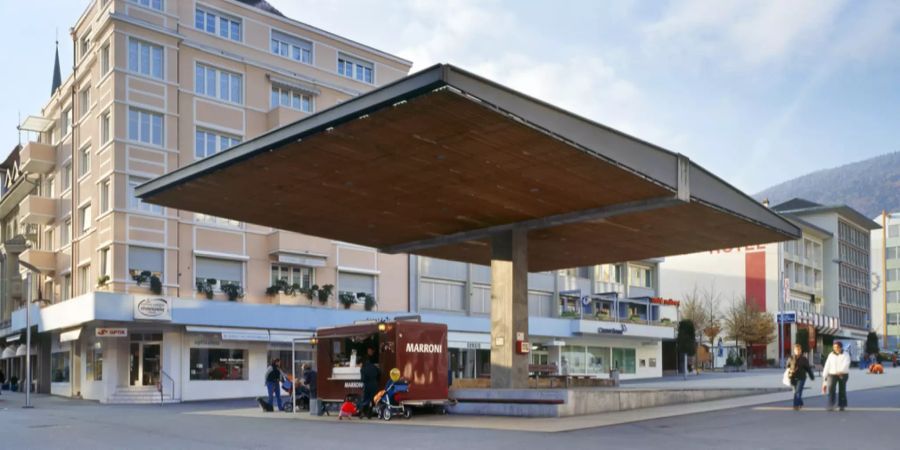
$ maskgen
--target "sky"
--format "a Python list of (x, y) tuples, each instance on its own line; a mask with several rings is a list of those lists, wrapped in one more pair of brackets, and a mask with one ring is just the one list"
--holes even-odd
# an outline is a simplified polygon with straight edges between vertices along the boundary
[[(455, 65), (634, 136), (682, 154), (749, 194), (803, 174), (900, 150), (900, 72), (900, 2), (853, 0), (678, 0), (570, 0), (268, 0), (274, 6), (292, 18), (414, 61), (413, 72), (441, 62)], [(5, 87), (0, 104), (0, 139), (11, 149), (17, 142), (17, 115), (38, 114), (49, 95), (52, 72), (54, 37), (58, 29), (63, 76), (70, 72), (72, 44), (67, 32), (89, 2), (85, 0), (0, 0), (0, 14), (8, 19), (0, 34), (6, 70), (0, 72), (0, 85)]]

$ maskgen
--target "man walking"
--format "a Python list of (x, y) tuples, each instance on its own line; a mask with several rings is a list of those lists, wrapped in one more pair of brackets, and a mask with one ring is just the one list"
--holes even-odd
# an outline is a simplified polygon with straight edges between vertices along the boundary
[(827, 398), (828, 410), (833, 412), (835, 403), (835, 397), (837, 393), (839, 411), (844, 411), (847, 405), (846, 388), (850, 366), (850, 357), (843, 350), (843, 344), (839, 341), (835, 341), (833, 345), (833, 352), (829, 354), (822, 371), (823, 379), (823, 393), (827, 392), (828, 396)]
[(277, 401), (277, 405), (279, 412), (284, 410), (280, 392), (281, 388), (281, 383), (284, 378), (280, 368), (280, 359), (277, 358), (272, 361), (265, 374), (265, 383), (267, 388), (269, 404), (275, 406), (272, 404), (274, 396)]

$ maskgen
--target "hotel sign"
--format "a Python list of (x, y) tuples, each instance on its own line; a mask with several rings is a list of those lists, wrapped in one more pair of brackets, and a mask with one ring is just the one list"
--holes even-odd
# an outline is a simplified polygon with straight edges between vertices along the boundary
[(105, 327), (103, 328), (95, 328), (95, 337), (128, 337), (128, 328), (109, 328)]
[(135, 297), (133, 307), (134, 320), (163, 321), (172, 321), (171, 301), (162, 297)]

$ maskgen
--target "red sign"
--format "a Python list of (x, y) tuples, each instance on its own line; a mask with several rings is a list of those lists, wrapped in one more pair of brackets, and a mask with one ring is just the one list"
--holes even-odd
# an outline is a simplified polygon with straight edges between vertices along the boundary
[(678, 307), (680, 306), (680, 302), (676, 300), (670, 299), (666, 299), (659, 297), (652, 297), (650, 301), (654, 304), (668, 305)]
[(127, 337), (128, 333), (128, 328), (97, 328), (95, 331), (95, 337)]

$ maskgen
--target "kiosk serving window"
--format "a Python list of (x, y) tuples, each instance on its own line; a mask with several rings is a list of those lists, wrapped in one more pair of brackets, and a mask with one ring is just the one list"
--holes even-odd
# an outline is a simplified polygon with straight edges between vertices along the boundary
[(51, 356), (51, 382), (63, 382), (65, 383), (70, 381), (70, 352), (67, 351), (52, 353)]
[(246, 360), (247, 350), (243, 349), (211, 348), (190, 348), (190, 380), (211, 380), (215, 381), (230, 380), (246, 380), (248, 376), (248, 369)]

